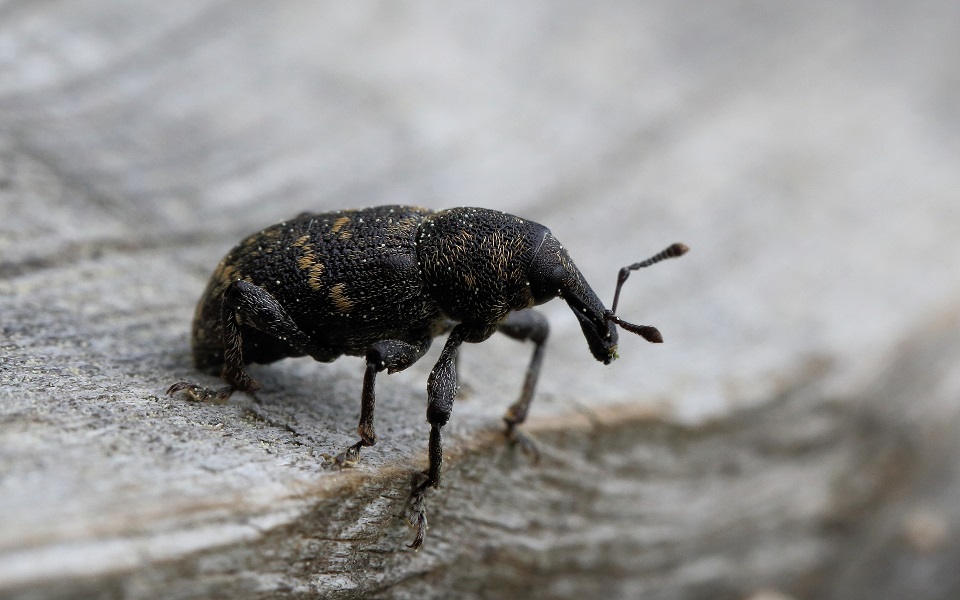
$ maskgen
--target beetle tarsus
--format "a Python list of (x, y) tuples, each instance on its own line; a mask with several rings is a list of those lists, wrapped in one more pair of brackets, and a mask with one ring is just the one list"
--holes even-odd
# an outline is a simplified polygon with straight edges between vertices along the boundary
[(357, 465), (360, 460), (360, 449), (369, 444), (361, 440), (335, 456), (324, 455), (324, 458), (331, 460), (329, 468), (334, 469), (341, 470), (345, 468), (351, 468)]
[(414, 475), (411, 484), (412, 489), (411, 494), (408, 500), (408, 507), (406, 519), (409, 525), (416, 530), (414, 540), (406, 547), (416, 550), (421, 546), (425, 538), (426, 530), (428, 526), (425, 507), (425, 497), (426, 489), (432, 485), (428, 472), (422, 472)]
[(202, 386), (186, 381), (180, 381), (170, 386), (165, 394), (172, 397), (179, 394), (192, 401), (199, 402), (206, 402), (225, 403), (235, 390), (232, 386), (228, 386), (217, 389)]
[(505, 433), (506, 438), (511, 445), (517, 447), (530, 458), (535, 465), (540, 462), (541, 454), (539, 450), (538, 445), (532, 437), (516, 426), (518, 424), (507, 422), (507, 427)]

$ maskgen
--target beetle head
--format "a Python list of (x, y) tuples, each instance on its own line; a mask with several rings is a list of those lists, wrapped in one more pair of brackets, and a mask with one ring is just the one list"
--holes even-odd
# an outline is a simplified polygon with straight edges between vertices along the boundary
[(592, 355), (599, 361), (608, 364), (617, 358), (618, 327), (642, 337), (651, 343), (662, 343), (663, 337), (655, 327), (630, 323), (615, 314), (621, 288), (631, 271), (648, 266), (665, 259), (682, 255), (688, 248), (682, 244), (674, 244), (658, 254), (644, 261), (620, 269), (613, 305), (610, 309), (606, 308), (589, 285), (566, 251), (551, 233), (547, 232), (534, 258), (529, 276), (535, 301), (537, 305), (558, 296), (565, 300), (577, 318)]

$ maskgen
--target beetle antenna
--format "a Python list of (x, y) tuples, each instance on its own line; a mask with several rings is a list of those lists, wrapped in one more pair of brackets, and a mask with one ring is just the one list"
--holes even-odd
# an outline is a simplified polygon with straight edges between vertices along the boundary
[(651, 343), (663, 343), (663, 338), (658, 329), (652, 326), (643, 325), (639, 325), (627, 322), (623, 320), (608, 309), (604, 314), (604, 319), (614, 323), (626, 330), (639, 335)]
[(622, 286), (632, 271), (647, 267), (667, 259), (681, 256), (690, 249), (682, 243), (674, 243), (659, 253), (643, 261), (624, 267), (619, 272), (612, 308), (604, 312), (604, 319), (615, 324), (628, 331), (636, 334), (653, 343), (663, 343), (663, 337), (655, 327), (630, 323), (622, 319), (615, 314), (619, 299)]
[[(681, 243), (674, 243), (659, 253), (643, 261), (621, 268), (619, 272), (614, 298), (610, 312), (615, 316), (622, 286), (629, 276), (631, 271), (647, 267), (667, 259), (681, 256), (689, 250), (689, 247)], [(632, 331), (622, 323), (609, 318), (626, 329)]]

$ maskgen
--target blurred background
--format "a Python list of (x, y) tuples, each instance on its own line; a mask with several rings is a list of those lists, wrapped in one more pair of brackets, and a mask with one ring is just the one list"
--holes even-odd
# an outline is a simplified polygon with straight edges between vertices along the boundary
[[(829, 544), (797, 549), (816, 576), (780, 570), (794, 555), (772, 553), (769, 566), (754, 555), (749, 586), (736, 587), (736, 566), (669, 560), (672, 575), (645, 588), (643, 574), (600, 574), (633, 582), (602, 590), (623, 597), (771, 597), (764, 591), (813, 598), (951, 598), (960, 593), (960, 510), (957, 505), (960, 408), (957, 334), (960, 276), (960, 4), (944, 0), (763, 3), (735, 0), (704, 3), (648, 1), (395, 2), (27, 1), (0, 1), (0, 305), (4, 432), (0, 432), (0, 506), (10, 518), (0, 556), (0, 592), (56, 576), (55, 560), (25, 551), (56, 540), (72, 540), (55, 514), (66, 503), (85, 524), (102, 496), (85, 500), (71, 461), (91, 463), (96, 476), (118, 471), (108, 442), (63, 432), (79, 410), (95, 429), (121, 421), (137, 434), (115, 432), (120, 448), (155, 456), (146, 431), (114, 414), (116, 398), (137, 406), (172, 378), (190, 375), (186, 335), (192, 307), (216, 261), (243, 235), (298, 213), (393, 203), (434, 207), (483, 206), (521, 215), (551, 227), (604, 300), (612, 298), (616, 270), (680, 240), (693, 248), (688, 257), (632, 276), (619, 311), (628, 320), (658, 325), (669, 343), (652, 350), (640, 339), (623, 339), (620, 361), (605, 370), (594, 363), (565, 305), (546, 306), (554, 332), (535, 413), (561, 420), (582, 411), (629, 406), (690, 433), (722, 423), (761, 422), (789, 398), (790, 419), (773, 418), (770, 431), (806, 431), (805, 443), (832, 445), (831, 425), (818, 430), (824, 403), (862, 433), (863, 448), (896, 449), (896, 458), (875, 467), (897, 473), (870, 480), (870, 501)], [(522, 365), (510, 340), (490, 340), (490, 348), (469, 348), (464, 367), (478, 395), (497, 401), (458, 404), (452, 431), (466, 440), (495, 421), (519, 386)], [(347, 383), (330, 414), (295, 405), (302, 423), (336, 422), (331, 447), (351, 438), (357, 373), (354, 365), (332, 370)], [(276, 387), (293, 378), (309, 390), (319, 376), (316, 365), (300, 362), (264, 374)], [(395, 409), (401, 443), (419, 443), (420, 404)], [(542, 551), (538, 579), (555, 596), (573, 595), (579, 588), (558, 586), (563, 570)], [(418, 394), (431, 360), (397, 379)], [(840, 459), (830, 481), (856, 476), (858, 462)], [(118, 474), (117, 489), (146, 476), (130, 464)], [(172, 480), (193, 459), (159, 463)], [(29, 482), (50, 487), (52, 500), (25, 489)], [(814, 519), (802, 527), (823, 532), (835, 521)], [(782, 472), (783, 489), (803, 495)], [(398, 441), (400, 457), (419, 456)]]

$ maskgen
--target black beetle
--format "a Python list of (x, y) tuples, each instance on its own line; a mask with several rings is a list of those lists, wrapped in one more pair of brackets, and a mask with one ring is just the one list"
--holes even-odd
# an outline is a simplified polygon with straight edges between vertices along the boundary
[(499, 331), (515, 339), (533, 341), (534, 349), (520, 396), (504, 415), (508, 437), (532, 449), (532, 445), (516, 428), (526, 417), (539, 374), (549, 327), (542, 314), (530, 308), (559, 296), (565, 300), (578, 319), (592, 355), (606, 365), (617, 357), (617, 325), (654, 343), (663, 341), (657, 328), (626, 323), (615, 314), (620, 291), (630, 272), (687, 252), (684, 244), (673, 244), (655, 256), (620, 270), (612, 309), (606, 309), (564, 249), (545, 226), (506, 213), (482, 208), (456, 208), (434, 212), (420, 207), (384, 206), (315, 214), (306, 213), (248, 236), (220, 261), (197, 305), (190, 339), (196, 368), (221, 376), (228, 385), (216, 391), (183, 381), (170, 386), (168, 394), (183, 392), (196, 399), (217, 398), (223, 401), (235, 391), (254, 391), (261, 387), (245, 373), (244, 365), (307, 355), (328, 363), (343, 355), (366, 357), (358, 432), (360, 440), (335, 458), (335, 465), (346, 466), (357, 461), (361, 447), (374, 445), (375, 377), (381, 371), (392, 373), (408, 368), (425, 354), (435, 336), (450, 333), (428, 380), (429, 469), (414, 478), (408, 517), (417, 532), (411, 547), (420, 547), (426, 528), (424, 493), (440, 483), (442, 454), (440, 430), (450, 417), (457, 386), (456, 355), (462, 342), (479, 343)]

